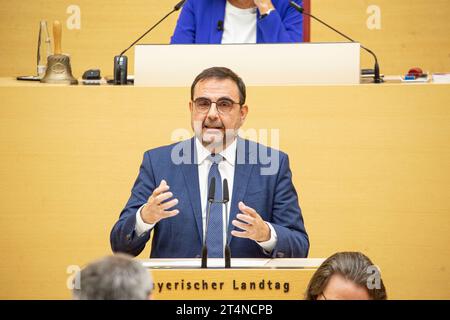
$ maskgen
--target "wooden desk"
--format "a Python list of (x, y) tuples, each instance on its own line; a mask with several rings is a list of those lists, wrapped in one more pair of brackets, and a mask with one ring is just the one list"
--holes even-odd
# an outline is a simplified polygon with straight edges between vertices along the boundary
[[(311, 243), (310, 257), (327, 257), (337, 251), (352, 250), (365, 252), (380, 268), (391, 299), (450, 299), (450, 199), (449, 195), (450, 167), (450, 85), (424, 84), (384, 84), (347, 86), (257, 87), (248, 88), (249, 114), (244, 128), (247, 136), (264, 128), (270, 143), (272, 132), (279, 135), (279, 147), (289, 154), (290, 164)], [(53, 86), (0, 79), (0, 253), (0, 299), (59, 299), (70, 298), (67, 282), (74, 269), (111, 252), (109, 241), (110, 230), (127, 200), (145, 150), (169, 143), (184, 135), (190, 135), (189, 88)], [(138, 258), (149, 258), (148, 246)]]
[[(233, 259), (231, 269), (216, 269), (184, 268), (179, 265), (184, 260), (188, 260), (187, 266), (192, 266), (192, 262), (197, 262), (196, 266), (200, 266), (200, 259), (152, 259), (143, 261), (145, 266), (150, 260), (153, 266), (149, 268), (154, 281), (153, 298), (169, 300), (196, 300), (200, 299), (215, 300), (275, 300), (279, 299), (286, 300), (296, 300), (303, 299), (309, 282), (314, 272), (324, 259)], [(263, 260), (264, 264), (257, 263), (259, 260)]]

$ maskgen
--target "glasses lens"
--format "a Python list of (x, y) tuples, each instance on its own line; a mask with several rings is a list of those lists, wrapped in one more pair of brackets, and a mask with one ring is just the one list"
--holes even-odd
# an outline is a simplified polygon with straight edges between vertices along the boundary
[[(228, 99), (219, 99), (216, 103), (216, 105), (218, 112), (222, 114), (227, 113), (229, 113), (232, 109), (234, 104), (235, 104), (232, 100)], [(199, 98), (194, 101), (194, 104), (197, 111), (203, 113), (207, 113), (210, 109), (213, 102), (210, 100), (206, 98)]]
[(211, 101), (208, 99), (203, 98), (199, 98), (194, 101), (194, 103), (196, 107), (199, 112), (207, 112), (209, 109), (211, 105)]
[(230, 100), (226, 99), (221, 99), (217, 101), (217, 107), (220, 113), (226, 113), (230, 112), (234, 104), (234, 102)]

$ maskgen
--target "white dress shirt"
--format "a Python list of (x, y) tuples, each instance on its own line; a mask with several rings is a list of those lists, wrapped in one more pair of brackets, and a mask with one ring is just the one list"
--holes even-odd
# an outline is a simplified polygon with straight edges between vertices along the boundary
[(224, 29), (221, 42), (223, 44), (252, 43), (256, 43), (257, 39), (257, 11), (256, 7), (247, 9), (243, 9), (235, 7), (227, 1), (226, 3), (224, 23)]
[[(212, 163), (208, 158), (211, 153), (204, 147), (198, 139), (195, 139), (198, 164), (199, 187), (200, 189), (202, 214), (203, 232), (203, 239), (207, 230), (205, 229), (207, 212), (208, 176)], [(237, 139), (219, 154), (224, 158), (218, 165), (218, 167), (222, 180), (227, 179), (230, 192), (230, 195), (228, 211), (230, 210), (230, 205), (232, 202), (232, 193), (234, 182), (234, 176), (236, 156), (237, 140)], [(138, 236), (152, 229), (156, 224), (148, 224), (143, 221), (141, 215), (141, 210), (145, 204), (139, 208), (136, 214), (136, 225), (135, 229)], [(264, 242), (257, 242), (266, 252), (270, 253), (276, 245), (277, 237), (275, 230), (270, 223), (266, 222), (270, 229), (271, 236), (269, 240)], [(225, 210), (223, 208), (223, 225), (227, 227), (228, 223)], [(226, 228), (223, 229), (223, 243), (226, 244)], [(230, 211), (227, 216), (230, 217)], [(179, 214), (183, 214), (181, 211)]]

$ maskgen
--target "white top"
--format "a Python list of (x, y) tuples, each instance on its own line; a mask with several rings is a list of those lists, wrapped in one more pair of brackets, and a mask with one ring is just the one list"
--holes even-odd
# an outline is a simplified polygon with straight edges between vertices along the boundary
[(227, 1), (226, 3), (224, 25), (224, 29), (221, 43), (224, 44), (252, 43), (256, 43), (257, 37), (257, 11), (256, 7), (247, 9), (243, 9), (235, 7)]
[[(202, 145), (198, 139), (195, 139), (198, 164), (199, 185), (201, 198), (202, 217), (203, 229), (203, 237), (205, 236), (206, 228), (206, 217), (208, 185), (208, 174), (212, 163), (208, 158), (210, 152)], [(228, 211), (228, 219), (230, 215), (230, 205), (232, 202), (232, 195), (234, 180), (234, 176), (236, 156), (237, 140), (236, 138), (235, 141), (219, 154), (225, 159), (219, 163), (218, 167), (222, 180), (227, 179), (230, 192), (229, 193), (230, 197)], [(136, 214), (136, 225), (135, 229), (138, 236), (152, 229), (156, 224), (148, 224), (143, 221), (140, 213), (143, 206), (140, 207)], [(256, 242), (267, 252), (271, 252), (276, 245), (277, 237), (275, 230), (270, 223), (266, 222), (271, 230), (271, 237), (268, 241), (262, 242)], [(223, 225), (227, 227), (228, 223), (226, 219), (226, 213), (223, 209)], [(223, 229), (223, 243), (226, 244), (226, 228)], [(176, 194), (173, 195), (176, 199)], [(178, 213), (183, 215), (183, 212)]]

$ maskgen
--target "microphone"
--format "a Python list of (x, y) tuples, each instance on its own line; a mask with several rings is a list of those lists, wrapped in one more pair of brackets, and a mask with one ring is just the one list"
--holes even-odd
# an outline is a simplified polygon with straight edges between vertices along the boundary
[(208, 192), (208, 197), (206, 221), (205, 231), (205, 235), (203, 239), (203, 243), (201, 257), (201, 268), (207, 268), (207, 249), (206, 240), (209, 222), (211, 207), (212, 203), (214, 202), (215, 194), (215, 177), (212, 177), (211, 180)]
[(184, 4), (186, 0), (182, 0), (174, 6), (173, 10), (167, 14), (160, 20), (135, 41), (127, 48), (120, 53), (119, 55), (114, 57), (114, 85), (127, 85), (127, 72), (128, 58), (124, 54), (139, 41), (151, 31), (155, 28), (163, 21), (173, 13), (181, 9)]
[(224, 205), (225, 203), (225, 218), (226, 216), (225, 222), (226, 220), (225, 226), (226, 238), (224, 255), (225, 259), (225, 268), (231, 268), (231, 250), (228, 241), (228, 218), (229, 220), (228, 213), (229, 192), (227, 179), (223, 179), (223, 199), (222, 201)]
[(211, 180), (209, 189), (208, 194), (208, 202), (210, 203), (214, 202), (215, 198), (215, 177), (212, 177)]
[[(290, 1), (290, 6), (297, 10), (299, 12), (314, 19), (332, 30), (339, 34), (343, 37), (352, 42), (357, 42), (323, 21), (313, 15), (309, 13), (305, 12), (303, 7), (293, 1)], [(367, 48), (362, 45), (361, 44), (361, 48), (362, 48), (373, 56), (375, 60), (374, 73), (374, 83), (382, 83), (383, 81), (380, 76), (380, 70), (377, 57), (376, 56), (374, 52)]]
[(174, 11), (177, 11), (181, 9), (184, 4), (186, 0), (183, 0), (181, 1), (174, 6)]
[(217, 30), (220, 31), (224, 31), (224, 22), (221, 20), (219, 20), (217, 24)]

